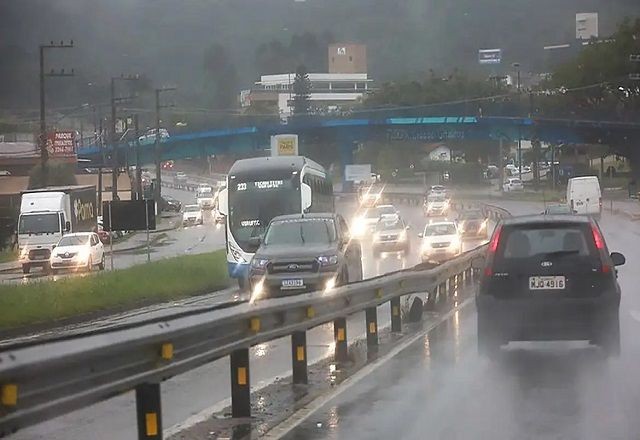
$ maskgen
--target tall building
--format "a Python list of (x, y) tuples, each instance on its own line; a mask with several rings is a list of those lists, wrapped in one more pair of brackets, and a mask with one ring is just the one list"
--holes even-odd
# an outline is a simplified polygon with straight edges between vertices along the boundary
[(328, 57), (329, 73), (351, 74), (354, 73), (367, 73), (367, 60), (366, 45), (350, 43), (337, 43), (329, 46), (328, 51)]
[[(358, 44), (334, 44), (328, 47), (328, 57), (329, 73), (308, 73), (311, 88), (309, 96), (311, 107), (310, 111), (315, 114), (339, 114), (363, 99), (366, 94), (371, 90), (372, 79), (368, 78), (366, 64), (366, 46)], [(294, 72), (261, 76), (259, 81), (255, 82), (251, 89), (241, 90), (239, 98), (242, 107), (247, 107), (254, 103), (263, 103), (275, 107), (283, 120), (289, 117), (292, 111)]]

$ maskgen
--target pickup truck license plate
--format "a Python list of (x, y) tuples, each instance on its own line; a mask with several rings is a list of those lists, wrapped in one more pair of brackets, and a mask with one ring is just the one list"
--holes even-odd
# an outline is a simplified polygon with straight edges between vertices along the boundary
[(303, 279), (283, 279), (281, 283), (281, 287), (286, 289), (287, 288), (291, 289), (294, 288), (300, 288), (304, 287), (304, 283)]
[(529, 278), (529, 286), (530, 290), (561, 290), (565, 289), (566, 281), (564, 276), (533, 276)]

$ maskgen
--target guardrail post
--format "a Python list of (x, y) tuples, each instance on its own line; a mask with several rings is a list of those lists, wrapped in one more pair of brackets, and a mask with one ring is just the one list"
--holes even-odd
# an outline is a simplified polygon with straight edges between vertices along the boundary
[(377, 307), (370, 307), (365, 310), (366, 322), (367, 330), (366, 328), (367, 340), (367, 346), (369, 349), (373, 348), (377, 348), (378, 344), (378, 337), (377, 314)]
[(392, 299), (390, 302), (391, 314), (391, 332), (401, 332), (402, 327), (401, 318), (400, 301), (400, 297)]
[(136, 386), (135, 390), (136, 396), (136, 408), (137, 414), (138, 440), (159, 440), (163, 438), (163, 434), (161, 414), (161, 404), (160, 383), (149, 383)]
[(292, 360), (293, 382), (295, 384), (308, 384), (307, 346), (306, 341), (306, 331), (299, 331), (297, 332), (293, 332), (291, 336), (292, 348)]
[(230, 354), (231, 374), (232, 417), (251, 417), (250, 394), (249, 361), (249, 348), (235, 350)]
[(334, 330), (335, 352), (335, 362), (347, 362), (348, 360), (347, 335), (346, 318), (336, 318), (334, 321)]

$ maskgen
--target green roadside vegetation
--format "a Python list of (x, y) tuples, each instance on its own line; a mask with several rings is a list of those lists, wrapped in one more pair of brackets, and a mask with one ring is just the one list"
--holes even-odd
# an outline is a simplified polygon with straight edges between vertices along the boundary
[(168, 301), (210, 292), (228, 287), (231, 283), (227, 273), (225, 252), (221, 250), (210, 253), (182, 256), (165, 259), (120, 270), (89, 274), (85, 276), (64, 278), (56, 281), (46, 281), (17, 285), (0, 285), (0, 331), (34, 325), (41, 325), (72, 318), (88, 317), (135, 308), (140, 306)]
[(0, 263), (4, 263), (14, 261), (16, 261), (18, 257), (18, 251), (16, 250), (6, 249), (1, 251), (0, 252)]

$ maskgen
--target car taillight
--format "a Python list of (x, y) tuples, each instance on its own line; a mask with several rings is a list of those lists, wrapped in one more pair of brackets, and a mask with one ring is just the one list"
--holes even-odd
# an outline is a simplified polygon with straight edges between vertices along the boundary
[(484, 271), (484, 276), (489, 277), (493, 275), (492, 267), (493, 261), (498, 248), (502, 232), (502, 225), (498, 225), (495, 230), (492, 236), (488, 246), (488, 251), (486, 259), (486, 265)]
[(607, 263), (605, 259), (605, 252), (606, 252), (604, 239), (601, 232), (595, 224), (591, 224), (591, 229), (595, 245), (599, 254), (601, 263), (601, 272), (606, 274), (611, 272), (611, 267)]
[(604, 240), (599, 230), (596, 226), (592, 224), (591, 226), (593, 238), (597, 249), (601, 251), (605, 249)]

